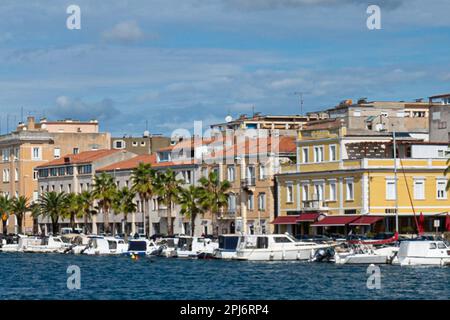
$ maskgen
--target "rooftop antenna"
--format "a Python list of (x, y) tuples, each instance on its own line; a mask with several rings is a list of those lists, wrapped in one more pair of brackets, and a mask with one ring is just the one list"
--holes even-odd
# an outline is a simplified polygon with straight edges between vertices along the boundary
[(303, 95), (306, 93), (304, 92), (295, 92), (292, 94), (299, 96), (300, 96), (300, 115), (303, 115), (303, 103), (304, 105)]
[(256, 116), (255, 115), (255, 107), (256, 106), (252, 105), (252, 117)]

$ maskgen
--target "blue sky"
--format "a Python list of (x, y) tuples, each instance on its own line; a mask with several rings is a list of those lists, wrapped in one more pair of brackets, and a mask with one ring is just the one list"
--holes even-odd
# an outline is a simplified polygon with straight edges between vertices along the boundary
[[(314, 111), (329, 107), (347, 98), (367, 97), (371, 100), (410, 100), (450, 91), (450, 2), (446, 0), (425, 1), (413, 0), (398, 0), (370, 1), (381, 8), (382, 30), (368, 30), (366, 26), (368, 1), (348, 0), (135, 0), (131, 1), (107, 0), (1, 0), (0, 5), (0, 113), (1, 133), (5, 133), (8, 114), (10, 130), (20, 118), (22, 106), (27, 113), (54, 119), (71, 118), (83, 119), (98, 118), (103, 130), (111, 131), (114, 135), (141, 134), (148, 120), (150, 132), (168, 134), (178, 128), (193, 129), (193, 120), (202, 120), (205, 125), (223, 121), (228, 112), (235, 117), (243, 113), (252, 114), (252, 109), (267, 114), (299, 114), (299, 98), (293, 92), (304, 92), (304, 111)], [(66, 7), (75, 3), (81, 7), (81, 30), (67, 30), (66, 25)]]

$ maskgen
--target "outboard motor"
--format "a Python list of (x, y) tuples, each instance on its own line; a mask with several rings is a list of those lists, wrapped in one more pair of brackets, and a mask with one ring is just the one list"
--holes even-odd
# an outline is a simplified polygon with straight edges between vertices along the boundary
[(335, 252), (333, 248), (324, 248), (316, 251), (313, 258), (313, 261), (320, 262), (329, 262), (334, 258)]

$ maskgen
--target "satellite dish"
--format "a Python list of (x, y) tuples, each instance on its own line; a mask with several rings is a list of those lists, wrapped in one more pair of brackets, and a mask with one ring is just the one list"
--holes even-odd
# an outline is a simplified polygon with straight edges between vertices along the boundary
[(229, 115), (225, 117), (225, 120), (227, 123), (232, 121), (234, 119)]

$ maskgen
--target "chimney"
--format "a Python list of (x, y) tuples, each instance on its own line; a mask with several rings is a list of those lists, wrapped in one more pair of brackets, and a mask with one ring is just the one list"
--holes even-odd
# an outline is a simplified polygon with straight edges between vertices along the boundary
[(35, 117), (31, 116), (28, 116), (27, 119), (27, 126), (28, 130), (34, 130), (35, 128)]

